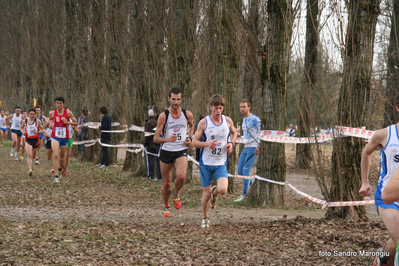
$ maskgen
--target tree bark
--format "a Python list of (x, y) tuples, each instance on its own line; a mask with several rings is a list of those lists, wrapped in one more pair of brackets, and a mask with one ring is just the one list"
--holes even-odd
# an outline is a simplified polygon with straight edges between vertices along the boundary
[(396, 103), (395, 100), (399, 93), (399, 40), (398, 42), (399, 34), (399, 1), (393, 1), (393, 9), (391, 23), (391, 28), (389, 44), (388, 49), (388, 73), (387, 82), (386, 97), (385, 108), (384, 123), (383, 128), (398, 122), (398, 113), (395, 108)]
[[(349, 13), (344, 60), (344, 73), (342, 86), (340, 91), (338, 107), (337, 120), (338, 125), (354, 127), (358, 127), (363, 126), (366, 122), (367, 107), (370, 100), (370, 85), (372, 69), (374, 40), (377, 19), (379, 11), (379, 6), (380, 0), (364, 1), (348, 1), (348, 8)], [(329, 201), (350, 201), (363, 200), (359, 194), (361, 175), (360, 168), (361, 154), (364, 144), (364, 140), (359, 138), (348, 137), (336, 139), (333, 144), (333, 150), (332, 163), (333, 167), (332, 174), (332, 182), (330, 190)], [(364, 205), (358, 207), (350, 207), (328, 208), (326, 215), (327, 219), (335, 217), (349, 219), (366, 216)]]
[[(303, 81), (302, 82), (299, 105), (298, 118), (297, 126), (298, 124), (297, 137), (310, 137), (311, 127), (315, 126), (314, 111), (312, 107), (314, 103), (313, 95), (315, 94), (315, 89), (317, 78), (317, 69), (318, 47), (319, 43), (318, 38), (318, 0), (307, 0), (306, 38), (305, 57), (305, 65)], [(301, 144), (296, 146), (296, 159), (295, 164), (296, 168), (306, 169), (310, 167), (312, 156), (311, 144)]]
[[(266, 43), (265, 47), (266, 55), (263, 61), (262, 78), (263, 85), (262, 94), (262, 111), (261, 122), (264, 127), (279, 130), (284, 130), (286, 122), (286, 85), (289, 59), (293, 17), (292, 10), (292, 1), (288, 0), (274, 0), (268, 2), (267, 6), (268, 18), (268, 30)], [(285, 148), (285, 144), (265, 142), (261, 141), (259, 158), (257, 166), (257, 171), (258, 175), (277, 181), (284, 182), (286, 173)], [(284, 186), (256, 180), (253, 184), (250, 191), (249, 196), (253, 203), (259, 206), (280, 207), (284, 205)]]

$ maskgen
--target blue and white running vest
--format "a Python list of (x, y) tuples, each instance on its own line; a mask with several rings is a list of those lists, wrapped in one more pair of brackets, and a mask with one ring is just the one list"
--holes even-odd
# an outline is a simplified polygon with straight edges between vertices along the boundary
[(210, 165), (214, 166), (223, 165), (227, 164), (227, 153), (226, 146), (228, 142), (228, 138), (230, 133), (230, 129), (227, 121), (226, 116), (222, 115), (222, 123), (219, 125), (215, 125), (210, 117), (211, 116), (206, 116), (206, 128), (203, 134), (202, 139), (206, 142), (217, 140), (217, 145), (215, 149), (210, 149), (209, 147), (205, 147), (201, 149), (200, 158), (200, 165)]
[[(380, 176), (378, 181), (377, 188), (382, 194), (382, 192), (389, 181), (392, 175), (399, 166), (399, 136), (396, 124), (388, 127), (388, 140), (384, 148), (381, 152), (381, 167)], [(399, 201), (393, 203), (399, 206)]]

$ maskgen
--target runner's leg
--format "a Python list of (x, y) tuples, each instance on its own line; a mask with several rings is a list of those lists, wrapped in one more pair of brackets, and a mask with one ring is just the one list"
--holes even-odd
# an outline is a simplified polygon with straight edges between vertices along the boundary
[(55, 173), (58, 173), (59, 163), (59, 157), (60, 143), (57, 141), (53, 139), (51, 141), (51, 146), (53, 153), (53, 168)]
[(385, 251), (390, 253), (389, 254), (388, 258), (389, 257), (392, 263), (395, 256), (396, 249), (399, 237), (399, 226), (398, 228), (399, 220), (399, 211), (395, 209), (386, 209), (379, 207), (378, 211), (382, 219), (384, 224), (388, 231), (390, 235), (390, 237), (387, 242), (385, 246)]
[[(176, 196), (183, 186), (185, 182), (186, 174), (187, 173), (188, 161), (186, 156), (181, 156), (183, 157), (180, 157), (175, 160), (176, 178), (174, 184), (175, 182), (175, 186), (173, 192)], [(163, 177), (163, 172), (162, 175)]]
[(26, 146), (27, 158), (27, 163), (29, 171), (31, 168), (32, 170), (32, 153), (33, 147), (31, 145), (27, 144)]
[(161, 192), (165, 207), (169, 206), (169, 201), (171, 193), (171, 174), (173, 166), (173, 163), (167, 164), (166, 164), (161, 161), (160, 163), (161, 167), (163, 184), (161, 190)]

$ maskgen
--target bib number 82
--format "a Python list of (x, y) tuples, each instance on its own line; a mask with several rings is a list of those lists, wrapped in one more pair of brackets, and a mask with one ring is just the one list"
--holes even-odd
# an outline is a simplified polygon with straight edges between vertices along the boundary
[(213, 148), (211, 153), (214, 155), (221, 155), (221, 150), (223, 149), (219, 148), (215, 148), (214, 150)]

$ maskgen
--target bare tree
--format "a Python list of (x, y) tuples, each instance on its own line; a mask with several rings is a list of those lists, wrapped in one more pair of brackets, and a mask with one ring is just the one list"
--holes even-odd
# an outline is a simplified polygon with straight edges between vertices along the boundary
[[(380, 0), (366, 1), (348, 1), (348, 25), (344, 58), (343, 82), (340, 90), (337, 119), (339, 125), (347, 125), (353, 127), (359, 127), (364, 125), (366, 121), (366, 110), (370, 97), (370, 91), (373, 56), (374, 38), (376, 27), (377, 17), (379, 13), (379, 8)], [(337, 138), (334, 142), (332, 161), (333, 166), (332, 175), (332, 183), (328, 200), (333, 201), (348, 201), (361, 200), (358, 191), (360, 187), (360, 165), (361, 153), (364, 146), (364, 139), (348, 137), (346, 138)], [(365, 216), (365, 209), (363, 205), (360, 207), (350, 207), (328, 208), (327, 217), (334, 217), (349, 218)]]
[[(268, 2), (267, 6), (268, 16), (268, 28), (266, 44), (264, 50), (266, 55), (263, 61), (262, 78), (263, 85), (262, 96), (262, 114), (261, 118), (262, 124), (265, 128), (272, 128), (278, 130), (284, 130), (286, 122), (285, 114), (286, 112), (286, 84), (288, 69), (293, 19), (292, 0), (274, 0)], [(257, 166), (257, 174), (273, 180), (281, 181), (285, 181), (286, 168), (284, 144), (265, 142), (261, 142), (259, 158)], [(284, 202), (284, 187), (266, 182), (260, 182), (256, 180), (252, 186), (249, 196), (256, 205), (261, 206), (268, 206), (272, 207), (283, 206)]]

